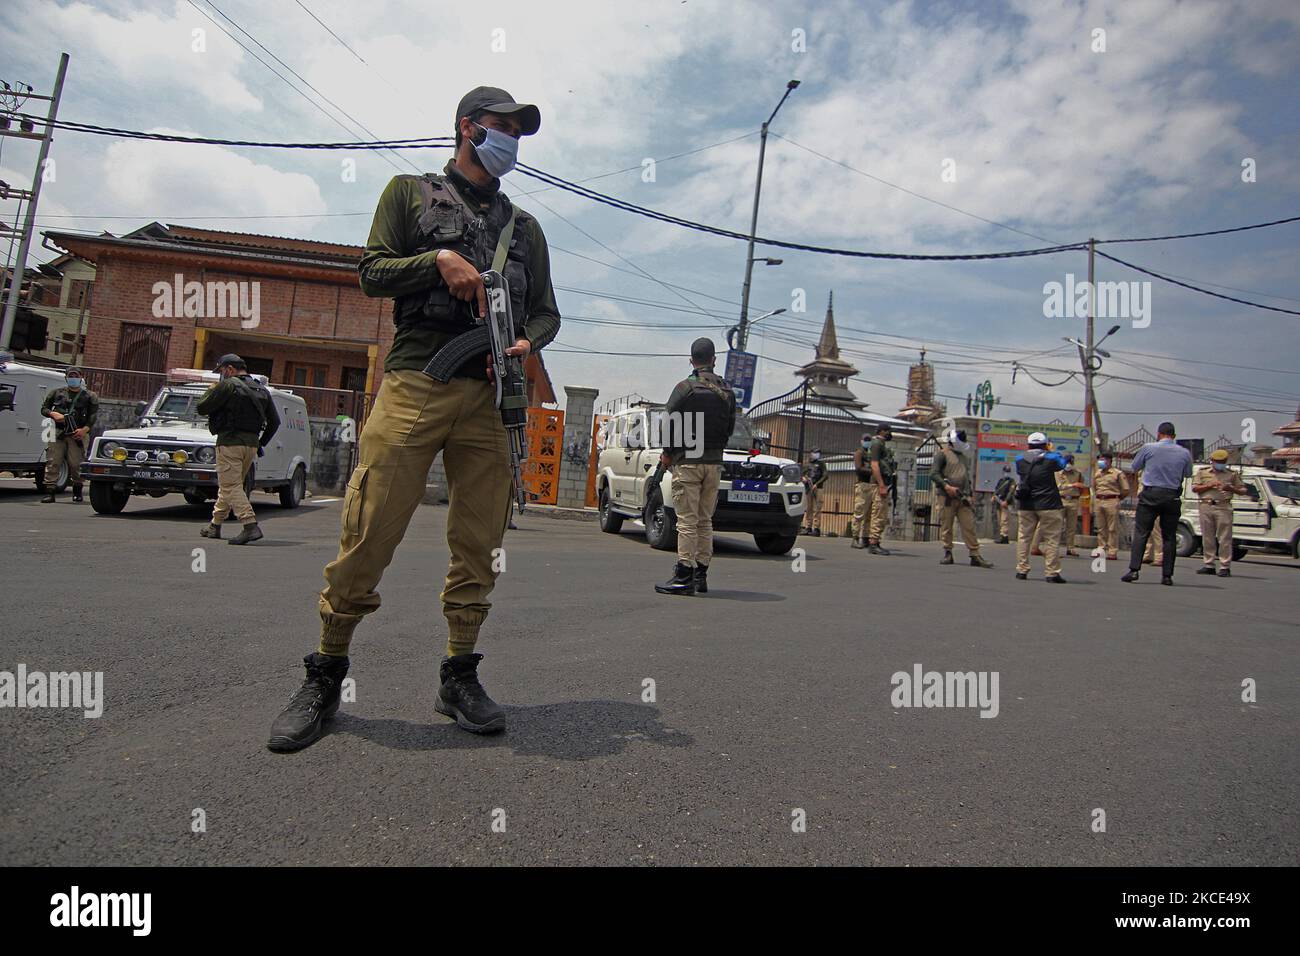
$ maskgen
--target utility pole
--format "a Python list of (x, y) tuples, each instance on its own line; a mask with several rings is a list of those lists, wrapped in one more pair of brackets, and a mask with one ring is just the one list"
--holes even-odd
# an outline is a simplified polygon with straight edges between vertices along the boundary
[[(1099, 450), (1099, 430), (1093, 430), (1094, 399), (1093, 384), (1094, 325), (1096, 296), (1095, 275), (1095, 239), (1090, 237), (1088, 247), (1088, 265), (1089, 305), (1086, 323), (1086, 344), (1084, 368), (1085, 384), (1085, 427), (1089, 429), (1094, 445)], [(1083, 531), (1085, 535), (1091, 534), (1092, 490), (1092, 469), (1090, 464), (1088, 474), (1084, 476), (1088, 490), (1090, 505), (1083, 515)], [(1096, 454), (1089, 456), (1090, 462), (1096, 459)], [(1073, 530), (1069, 529), (1068, 534), (1073, 534)]]
[(28, 98), (48, 100), (50, 104), (43, 133), (38, 136), (34, 131), (31, 119), (19, 115), (20, 127), (18, 131), (9, 130), (9, 115), (4, 116), (4, 128), (0, 128), (0, 136), (10, 136), (29, 139), (40, 139), (41, 144), (28, 202), (17, 258), (11, 270), (8, 294), (0, 328), (0, 350), (7, 351), (11, 341), (21, 287), (35, 226), (35, 216), (61, 94), (70, 56), (62, 53), (52, 96), (29, 93)]
[(766, 141), (770, 124), (790, 93), (799, 86), (800, 80), (790, 80), (787, 84), (786, 91), (768, 119), (761, 125), (760, 152), (751, 222), (751, 229), (747, 247), (746, 269), (742, 295), (741, 315), (736, 338), (736, 349), (743, 352), (747, 346), (748, 324), (748, 310), (754, 258), (754, 249), (765, 152)]

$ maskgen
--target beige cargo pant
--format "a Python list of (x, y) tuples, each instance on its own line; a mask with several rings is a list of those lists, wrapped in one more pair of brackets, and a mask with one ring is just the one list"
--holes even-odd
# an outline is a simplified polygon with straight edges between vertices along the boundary
[(1009, 538), (1010, 532), (1010, 522), (1011, 506), (1009, 503), (1004, 505), (997, 505), (998, 509), (998, 529), (1000, 538)]
[(858, 481), (855, 487), (852, 538), (864, 540), (869, 544), (880, 544), (886, 525), (886, 511), (884, 505), (884, 499), (875, 483)]
[(1162, 566), (1163, 558), (1163, 539), (1160, 533), (1158, 520), (1150, 536), (1144, 554), (1143, 563), (1151, 563), (1157, 566)]
[(243, 487), (245, 478), (256, 457), (256, 447), (240, 445), (228, 446), (217, 445), (216, 450), (218, 485), (218, 494), (213, 510), (211, 521), (213, 525), (221, 525), (232, 512), (241, 524), (250, 524), (256, 522), (256, 516)]
[(811, 485), (807, 485), (806, 527), (810, 530), (820, 530), (821, 517), (820, 490)]
[(1119, 505), (1118, 500), (1098, 500), (1093, 507), (1093, 514), (1097, 524), (1097, 533), (1100, 545), (1105, 551), (1108, 558), (1117, 558), (1118, 550), (1118, 519)]
[(941, 504), (940, 519), (940, 539), (946, 551), (952, 551), (954, 540), (954, 521), (960, 525), (964, 542), (971, 555), (978, 555), (980, 549), (973, 510), (970, 505), (962, 501), (943, 500)]
[(471, 652), (491, 606), (488, 597), (496, 584), (495, 553), (500, 548), (510, 511), (511, 472), (506, 436), (490, 384), (483, 380), (456, 377), (444, 385), (415, 370), (394, 370), (385, 374), (372, 412), (361, 431), (359, 463), (349, 479), (343, 506), (338, 557), (323, 570), (327, 585), (320, 593), (319, 606), (322, 622), (320, 653), (346, 656), (353, 632), (363, 616), (378, 609), (381, 600), (376, 588), (425, 493), (427, 475), (437, 454), (442, 451), (449, 492), (446, 538), (451, 557), (440, 601), (448, 627), (448, 652), (462, 654)]
[(1206, 566), (1212, 566), (1217, 558), (1222, 568), (1229, 568), (1233, 550), (1232, 539), (1233, 514), (1231, 505), (1214, 505), (1202, 502), (1199, 506), (1199, 516), (1203, 553), (1203, 561)]
[(1049, 576), (1059, 574), (1061, 569), (1059, 539), (1062, 521), (1062, 509), (1035, 511), (1022, 508), (1019, 514), (1019, 531), (1017, 541), (1017, 572), (1028, 573), (1030, 569), (1030, 554), (1031, 542), (1041, 536), (1041, 547), (1045, 561), (1045, 574)]
[(80, 467), (86, 455), (82, 443), (69, 437), (61, 437), (46, 446), (46, 462), (44, 479), (48, 492), (53, 492), (61, 464), (66, 460), (68, 467), (68, 482), (74, 486), (81, 484)]
[(678, 560), (693, 567), (709, 565), (713, 551), (712, 517), (716, 508), (721, 471), (721, 465), (681, 463), (672, 467), (672, 495), (676, 515)]
[(1072, 504), (1064, 504), (1062, 511), (1064, 542), (1066, 549), (1070, 551), (1074, 551), (1078, 525), (1079, 505), (1076, 499), (1071, 499)]

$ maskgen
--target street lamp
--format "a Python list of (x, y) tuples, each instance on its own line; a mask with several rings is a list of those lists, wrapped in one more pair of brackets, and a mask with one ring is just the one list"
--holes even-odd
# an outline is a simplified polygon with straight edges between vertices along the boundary
[[(766, 122), (761, 125), (760, 152), (751, 222), (751, 230), (749, 235), (745, 277), (743, 289), (740, 321), (737, 327), (737, 348), (743, 351), (747, 345), (748, 309), (754, 259), (754, 250), (766, 141), (770, 124), (787, 98), (800, 84), (800, 80), (790, 80), (787, 84), (785, 92)], [(770, 259), (767, 264), (775, 264)]]
[[(729, 349), (737, 349), (743, 352), (743, 347), (739, 347), (735, 345), (733, 340), (740, 330), (740, 325), (729, 328), (726, 334)], [(747, 323), (750, 327), (763, 319), (786, 312), (787, 310), (783, 307), (766, 313)]]

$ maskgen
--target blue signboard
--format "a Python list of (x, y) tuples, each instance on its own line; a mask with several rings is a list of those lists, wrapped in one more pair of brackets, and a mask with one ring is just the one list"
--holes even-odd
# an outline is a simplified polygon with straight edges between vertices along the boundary
[(737, 408), (747, 409), (752, 402), (752, 395), (758, 356), (754, 353), (728, 350), (724, 377), (737, 396)]

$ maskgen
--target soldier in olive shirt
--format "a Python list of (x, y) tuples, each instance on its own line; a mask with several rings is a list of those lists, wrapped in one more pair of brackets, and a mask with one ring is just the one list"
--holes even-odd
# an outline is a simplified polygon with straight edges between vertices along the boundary
[(425, 492), (426, 476), (437, 454), (442, 451), (450, 495), (446, 535), (451, 558), (441, 598), (448, 634), (433, 707), (473, 733), (504, 730), (504, 712), (488, 695), (478, 678), (477, 638), (488, 613), (497, 571), (493, 561), (508, 522), (512, 476), (505, 431), (489, 379), (487, 351), (469, 358), (445, 384), (423, 372), (445, 343), (472, 329), (488, 309), (482, 272), (500, 271), (509, 283), (513, 316), (521, 332), (508, 352), (522, 361), (556, 337), (560, 322), (551, 281), (547, 243), (539, 225), (500, 192), (500, 177), (514, 168), (519, 137), (536, 133), (542, 120), (536, 106), (516, 103), (505, 90), (480, 86), (462, 98), (455, 116), (456, 150), (443, 175), (397, 176), (382, 193), (360, 267), (360, 286), (368, 296), (395, 298), (394, 319), (397, 329), (377, 399), (360, 437), (360, 460), (347, 485), (338, 557), (325, 568), (326, 586), (320, 595), (321, 632), (319, 650), (305, 658), (307, 679), (271, 727), (270, 750), (298, 750), (319, 738), (323, 720), (337, 711), (352, 635), (361, 618), (381, 605), (377, 586)]

